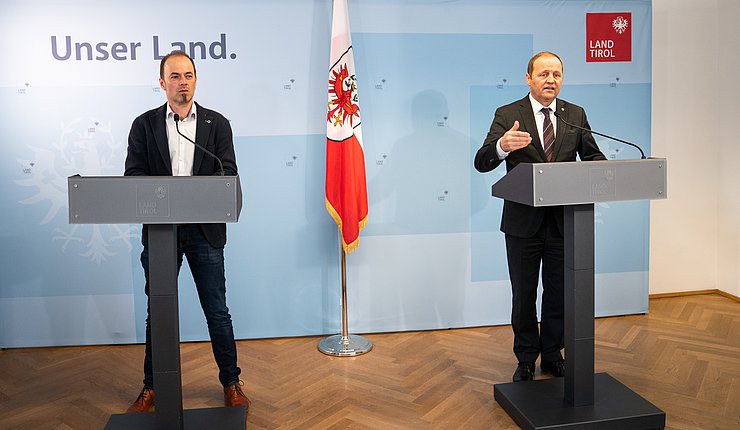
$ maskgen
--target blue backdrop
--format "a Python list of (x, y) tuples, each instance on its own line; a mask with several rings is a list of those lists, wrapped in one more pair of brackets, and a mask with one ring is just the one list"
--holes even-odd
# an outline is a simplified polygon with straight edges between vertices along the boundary
[[(145, 311), (139, 225), (72, 226), (67, 223), (66, 177), (70, 175), (122, 175), (128, 131), (134, 117), (166, 100), (158, 85), (158, 56), (180, 46), (195, 54), (199, 79), (196, 100), (231, 119), (246, 205), (238, 224), (230, 225), (226, 251), (228, 298), (238, 338), (331, 334), (339, 330), (339, 277), (336, 227), (324, 208), (325, 118), (331, 10), (330, 0), (179, 2), (177, 7), (140, 0), (130, 2), (25, 0), (0, 3), (0, 50), (4, 55), (0, 76), (0, 143), (4, 156), (0, 158), (0, 236), (6, 245), (0, 252), (0, 347), (142, 342)], [(503, 168), (485, 176), (474, 171), (471, 159), (485, 137), (496, 107), (525, 96), (525, 64), (533, 53), (548, 49), (559, 53), (565, 62), (563, 98), (586, 107), (593, 128), (640, 144), (650, 153), (650, 1), (349, 0), (363, 126), (369, 198), (369, 222), (358, 251), (348, 257), (350, 332), (375, 332), (509, 323), (510, 295), (502, 234), (498, 230), (502, 201), (490, 197), (490, 185), (503, 175)], [(598, 315), (647, 312), (649, 207), (645, 201), (596, 205), (596, 307)], [(585, 17), (587, 12), (632, 12), (632, 62), (585, 63)], [(181, 329), (183, 340), (207, 339), (207, 330), (186, 265), (180, 276)], [(596, 140), (611, 159), (636, 158), (637, 153), (612, 142)]]

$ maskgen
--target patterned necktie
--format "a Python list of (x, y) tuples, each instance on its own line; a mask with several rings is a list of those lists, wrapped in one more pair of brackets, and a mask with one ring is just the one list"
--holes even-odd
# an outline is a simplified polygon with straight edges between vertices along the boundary
[(544, 149), (547, 161), (552, 161), (553, 157), (554, 144), (555, 138), (554, 132), (554, 128), (550, 118), (550, 108), (544, 108), (540, 111), (544, 113), (543, 134), (543, 139)]

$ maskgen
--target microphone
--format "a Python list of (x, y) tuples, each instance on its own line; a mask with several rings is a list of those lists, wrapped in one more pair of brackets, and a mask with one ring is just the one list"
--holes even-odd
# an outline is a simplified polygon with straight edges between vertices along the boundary
[(188, 137), (183, 134), (179, 129), (179, 122), (180, 118), (178, 114), (174, 113), (174, 120), (177, 133), (207, 154), (213, 158), (218, 162), (220, 168), (220, 172), (221, 176), (224, 176), (224, 170), (223, 165), (220, 159), (214, 154)]
[(635, 144), (604, 134), (582, 127), (572, 124), (566, 121), (561, 117), (560, 113), (555, 109), (554, 114), (555, 116), (566, 125), (604, 137), (626, 144), (636, 148), (640, 151), (641, 155), (641, 159), (647, 159), (643, 151), (640, 147)]

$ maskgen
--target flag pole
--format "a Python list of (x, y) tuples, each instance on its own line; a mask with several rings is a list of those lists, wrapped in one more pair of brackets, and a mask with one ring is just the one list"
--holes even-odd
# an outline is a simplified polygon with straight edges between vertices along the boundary
[(328, 100), (326, 122), (327, 129), (326, 178), (326, 208), (339, 226), (339, 248), (341, 275), (341, 334), (328, 337), (319, 342), (318, 348), (322, 353), (333, 356), (356, 356), (369, 352), (373, 347), (372, 342), (361, 336), (349, 335), (347, 311), (346, 253), (354, 250), (359, 243), (359, 231), (366, 225), (368, 209), (366, 182), (361, 130), (360, 111), (358, 99), (348, 13), (346, 0), (333, 0), (329, 71), (328, 78)]
[(372, 342), (367, 338), (357, 335), (349, 335), (348, 330), (347, 296), (346, 279), (346, 254), (343, 247), (342, 240), (342, 235), (340, 230), (339, 235), (339, 244), (341, 275), (341, 334), (327, 337), (320, 341), (318, 345), (319, 351), (330, 356), (342, 356), (342, 357), (362, 355), (370, 351), (373, 347)]

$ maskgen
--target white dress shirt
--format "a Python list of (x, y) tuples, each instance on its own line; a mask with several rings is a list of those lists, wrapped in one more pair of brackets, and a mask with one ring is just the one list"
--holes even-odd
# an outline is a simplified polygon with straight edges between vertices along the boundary
[[(166, 126), (169, 150), (173, 176), (192, 176), (193, 172), (193, 167), (195, 147), (192, 143), (178, 134), (174, 120), (174, 113), (168, 103), (167, 107)], [(184, 118), (180, 118), (179, 129), (182, 134), (195, 141), (197, 119), (196, 110), (196, 106), (193, 102), (190, 112)]]

